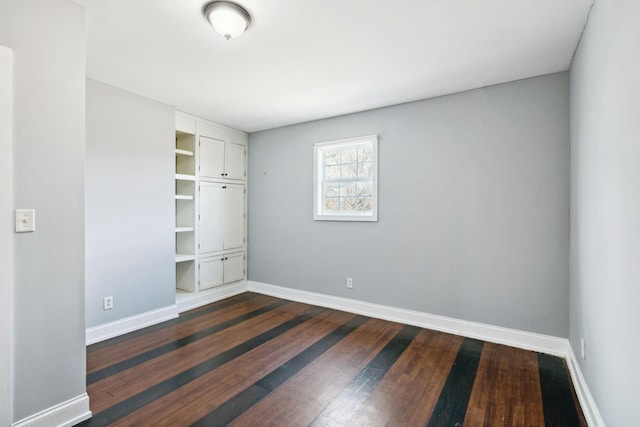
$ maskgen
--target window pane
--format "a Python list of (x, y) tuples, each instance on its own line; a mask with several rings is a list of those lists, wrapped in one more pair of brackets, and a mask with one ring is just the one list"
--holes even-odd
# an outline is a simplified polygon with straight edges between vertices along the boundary
[(329, 197), (331, 198), (326, 198), (324, 201), (324, 211), (327, 212), (331, 212), (333, 213), (338, 212), (339, 208), (339, 199), (336, 197)]
[(357, 195), (360, 197), (371, 197), (372, 195), (372, 189), (371, 182), (369, 181), (358, 181), (357, 184), (356, 191), (357, 189)]
[(324, 151), (324, 164), (327, 165), (335, 165), (339, 163), (340, 150), (326, 150), (328, 151)]
[(357, 211), (364, 212), (370, 211), (372, 210), (371, 205), (371, 197), (359, 197), (356, 202), (355, 210)]
[(371, 161), (372, 159), (372, 152), (370, 144), (365, 146), (360, 146), (358, 149), (358, 161), (360, 162)]
[(325, 166), (324, 171), (324, 178), (328, 180), (336, 179), (340, 179), (340, 167), (339, 165), (337, 166)]
[(342, 198), (341, 197), (341, 202), (340, 211), (343, 212), (351, 212), (355, 211), (356, 203), (356, 197), (350, 196)]
[(358, 153), (357, 148), (346, 148), (341, 150), (342, 154), (341, 161), (341, 163), (354, 163), (357, 161), (357, 157)]
[(357, 176), (358, 170), (357, 165), (356, 163), (353, 163), (349, 164), (342, 164), (341, 167), (341, 178), (344, 179), (356, 178)]
[(327, 197), (338, 197), (339, 195), (340, 183), (338, 182), (325, 182), (324, 185), (324, 196)]
[(372, 168), (373, 166), (372, 162), (365, 162), (363, 163), (359, 163), (358, 165), (358, 169), (357, 173), (358, 177), (363, 178), (371, 177)]
[(354, 182), (341, 182), (340, 185), (340, 195), (341, 197), (350, 196), (355, 196), (356, 194), (356, 183)]

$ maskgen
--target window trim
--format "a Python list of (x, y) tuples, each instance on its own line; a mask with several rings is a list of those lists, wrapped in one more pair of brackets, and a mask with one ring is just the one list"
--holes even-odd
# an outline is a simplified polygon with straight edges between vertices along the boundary
[[(313, 220), (338, 221), (353, 221), (378, 222), (378, 134), (316, 143), (313, 146), (314, 177), (313, 192)], [(333, 149), (346, 147), (363, 143), (371, 143), (372, 149), (372, 209), (371, 213), (340, 213), (328, 214), (322, 212), (322, 188), (323, 180), (321, 174), (322, 169), (320, 163), (322, 160), (321, 151), (328, 147)]]

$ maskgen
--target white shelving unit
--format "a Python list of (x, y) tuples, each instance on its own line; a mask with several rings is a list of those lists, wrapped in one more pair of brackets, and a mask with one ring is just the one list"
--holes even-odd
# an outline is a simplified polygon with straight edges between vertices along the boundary
[(175, 181), (176, 253), (176, 302), (180, 311), (202, 305), (215, 300), (246, 280), (246, 185), (247, 137), (245, 133), (176, 111)]
[(194, 121), (192, 129), (186, 128), (180, 129), (176, 126), (175, 167), (175, 211), (176, 225), (175, 229), (176, 265), (176, 288), (189, 292), (195, 292), (196, 288), (196, 206), (195, 202), (196, 192), (196, 138)]

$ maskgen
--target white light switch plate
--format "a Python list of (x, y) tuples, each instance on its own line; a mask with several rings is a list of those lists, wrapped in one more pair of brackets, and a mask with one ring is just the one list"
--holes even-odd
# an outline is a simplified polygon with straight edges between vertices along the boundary
[(31, 232), (35, 231), (35, 209), (17, 209), (15, 215), (15, 229), (16, 233), (27, 232)]

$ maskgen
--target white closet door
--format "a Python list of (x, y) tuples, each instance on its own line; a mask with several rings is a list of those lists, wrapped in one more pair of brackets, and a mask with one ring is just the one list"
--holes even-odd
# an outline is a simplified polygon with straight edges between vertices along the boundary
[(203, 290), (222, 285), (223, 283), (223, 268), (224, 262), (221, 256), (217, 256), (200, 259), (199, 268), (199, 290)]
[(244, 217), (245, 213), (244, 206), (244, 185), (236, 184), (224, 184), (224, 210), (222, 222), (223, 226), (223, 241), (224, 249), (242, 248), (244, 244)]
[(244, 279), (244, 255), (241, 251), (240, 253), (225, 255), (224, 266), (224, 284), (228, 283), (233, 282)]
[(224, 156), (224, 168), (225, 178), (243, 180), (245, 177), (245, 146), (236, 143), (226, 142)]
[(199, 176), (207, 178), (224, 178), (225, 145), (224, 141), (201, 136), (200, 138), (199, 165)]
[(220, 183), (200, 182), (199, 230), (199, 253), (205, 253), (223, 250), (223, 212), (225, 189), (225, 185)]

